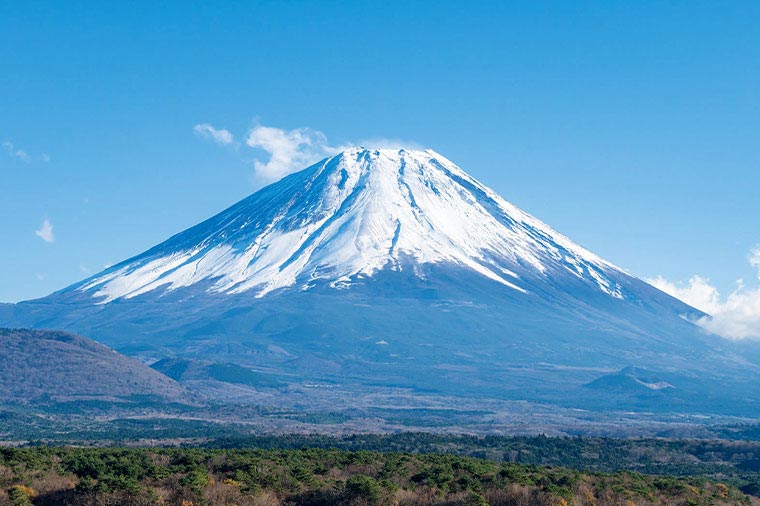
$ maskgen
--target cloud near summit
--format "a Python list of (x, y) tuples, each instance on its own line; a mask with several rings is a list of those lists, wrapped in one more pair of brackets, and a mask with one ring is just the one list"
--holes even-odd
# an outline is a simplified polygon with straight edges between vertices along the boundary
[[(245, 138), (245, 145), (255, 151), (253, 162), (254, 177), (258, 182), (269, 183), (276, 181), (289, 174), (303, 169), (325, 158), (333, 155), (352, 146), (364, 146), (376, 148), (411, 149), (422, 149), (418, 143), (388, 138), (370, 138), (335, 146), (331, 145), (323, 132), (307, 127), (296, 128), (291, 130), (270, 126), (255, 124)], [(215, 127), (207, 122), (194, 126), (194, 132), (197, 136), (222, 145), (235, 144), (234, 136), (229, 130)]]
[(371, 138), (336, 146), (331, 146), (323, 132), (306, 127), (289, 130), (269, 126), (255, 125), (249, 134), (245, 144), (252, 148), (262, 150), (268, 155), (268, 161), (254, 160), (254, 172), (256, 177), (266, 182), (276, 181), (288, 174), (305, 168), (327, 157), (354, 146), (362, 146), (375, 148), (410, 149), (422, 149), (418, 143), (398, 139), (380, 138)]
[(329, 146), (326, 136), (322, 132), (308, 128), (300, 128), (292, 130), (287, 130), (260, 125), (255, 125), (246, 139), (246, 146), (264, 151), (268, 156), (268, 161), (254, 160), (254, 170), (257, 177), (268, 182), (277, 180), (292, 172), (302, 169), (326, 157), (338, 152), (343, 148)]

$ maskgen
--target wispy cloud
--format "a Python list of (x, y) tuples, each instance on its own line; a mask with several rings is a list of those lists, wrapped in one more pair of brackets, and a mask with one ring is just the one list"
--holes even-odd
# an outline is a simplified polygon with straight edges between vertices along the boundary
[(268, 154), (268, 161), (254, 160), (254, 167), (255, 175), (265, 181), (272, 181), (277, 180), (292, 172), (302, 169), (326, 157), (337, 153), (342, 148), (329, 146), (326, 136), (322, 132), (308, 128), (301, 128), (289, 130), (260, 125), (255, 125), (247, 137), (246, 143), (249, 147), (262, 150)]
[[(696, 275), (691, 277), (687, 283), (675, 283), (667, 280), (661, 276), (647, 280), (650, 284), (663, 291), (708, 314), (696, 322), (708, 331), (729, 339), (760, 339), (760, 287), (747, 288), (742, 280), (737, 281), (737, 286), (727, 297), (723, 298), (717, 289), (706, 278)], [(752, 250), (748, 258), (749, 264), (758, 269), (758, 279), (760, 279), (760, 247)]]
[[(258, 151), (253, 160), (254, 178), (260, 182), (268, 183), (278, 180), (291, 173), (303, 169), (320, 160), (353, 146), (383, 149), (423, 149), (420, 145), (414, 142), (391, 138), (369, 138), (336, 146), (332, 146), (323, 132), (307, 127), (298, 128), (290, 130), (266, 125), (256, 124), (248, 133), (245, 139), (245, 146)], [(194, 126), (193, 131), (199, 137), (223, 145), (232, 145), (239, 146), (231, 132), (225, 129), (218, 129), (208, 123), (201, 123)]]
[(31, 161), (31, 158), (27, 152), (21, 149), (17, 149), (14, 144), (8, 141), (4, 141), (2, 145), (3, 150), (10, 156), (17, 159), (27, 163)]
[(50, 243), (54, 243), (55, 239), (53, 232), (53, 226), (51, 222), (46, 218), (39, 229), (35, 231), (35, 235), (39, 237), (44, 241)]
[(356, 146), (361, 146), (372, 149), (396, 149), (419, 150), (425, 149), (423, 146), (413, 141), (408, 141), (396, 138), (384, 138), (370, 138), (364, 139), (352, 144)]
[(19, 148), (9, 141), (4, 141), (0, 146), (7, 155), (26, 163), (29, 163), (35, 160), (46, 162), (50, 162), (50, 156), (45, 153), (40, 154), (39, 156), (33, 157), (26, 151)]
[(714, 314), (720, 310), (721, 303), (719, 291), (715, 287), (711, 285), (708, 279), (698, 275), (694, 275), (685, 283), (670, 281), (661, 276), (656, 276), (658, 277), (645, 280), (653, 286), (699, 310), (709, 314)]
[(755, 267), (758, 271), (758, 277), (760, 280), (760, 246), (755, 247), (750, 253), (748, 260), (751, 266)]
[(193, 130), (196, 135), (201, 138), (212, 141), (219, 144), (226, 145), (231, 145), (234, 141), (234, 137), (232, 133), (225, 129), (218, 129), (207, 123), (202, 123), (194, 126)]
[(369, 138), (337, 146), (333, 146), (329, 143), (325, 134), (320, 131), (306, 127), (289, 130), (269, 126), (255, 125), (249, 134), (246, 143), (249, 147), (263, 150), (269, 156), (266, 161), (254, 160), (254, 171), (256, 177), (267, 182), (277, 180), (288, 174), (304, 168), (320, 160), (353, 146), (382, 149), (422, 149), (417, 143), (400, 139), (382, 138)]

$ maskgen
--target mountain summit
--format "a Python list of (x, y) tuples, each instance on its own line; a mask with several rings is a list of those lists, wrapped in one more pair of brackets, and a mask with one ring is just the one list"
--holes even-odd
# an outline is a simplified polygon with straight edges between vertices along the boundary
[(224, 211), (141, 254), (43, 299), (0, 307), (0, 325), (57, 328), (78, 332), (150, 364), (221, 402), (250, 402), (284, 408), (308, 406), (315, 410), (376, 416), (375, 408), (431, 406), (479, 409), (520, 400), (575, 409), (715, 413), (755, 416), (760, 410), (760, 367), (737, 352), (731, 343), (707, 334), (688, 320), (703, 314), (615, 267), (506, 201), (444, 157), (432, 151), (351, 148), (266, 187)]
[(424, 264), (452, 264), (471, 270), (511, 290), (524, 293), (530, 288), (521, 278), (540, 276), (550, 279), (558, 272), (569, 273), (612, 297), (624, 298), (615, 277), (626, 276), (621, 270), (584, 249), (506, 201), (435, 151), (375, 150), (352, 148), (288, 177), (256, 193), (209, 220), (179, 234), (143, 254), (119, 264), (75, 287), (106, 303), (121, 298), (131, 298), (156, 290), (172, 290), (206, 282), (208, 293), (250, 293), (258, 298), (280, 288), (308, 289), (316, 282), (327, 282), (336, 287), (345, 287), (358, 277), (368, 277), (384, 269), (401, 270)]

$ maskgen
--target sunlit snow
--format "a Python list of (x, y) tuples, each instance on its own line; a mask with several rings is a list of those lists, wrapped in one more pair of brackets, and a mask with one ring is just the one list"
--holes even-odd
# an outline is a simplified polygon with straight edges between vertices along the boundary
[(79, 289), (100, 297), (101, 304), (161, 289), (172, 290), (205, 281), (208, 291), (222, 293), (249, 292), (258, 298), (283, 287), (307, 289), (320, 279), (336, 289), (349, 287), (358, 276), (372, 276), (382, 269), (401, 269), (406, 265), (448, 262), (468, 268), (516, 292), (525, 293), (528, 289), (520, 284), (522, 272), (547, 276), (559, 268), (594, 284), (607, 295), (622, 299), (620, 288), (604, 273), (621, 271), (496, 195), (447, 159), (434, 151), (374, 150), (351, 148), (299, 173), (290, 176), (262, 190), (211, 219), (176, 236), (141, 255), (113, 267), (86, 281)]

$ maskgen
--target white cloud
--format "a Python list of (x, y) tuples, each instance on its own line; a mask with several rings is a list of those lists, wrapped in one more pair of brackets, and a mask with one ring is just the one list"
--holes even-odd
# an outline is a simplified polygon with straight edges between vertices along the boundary
[(720, 311), (715, 313), (710, 317), (702, 318), (698, 323), (711, 332), (730, 339), (760, 339), (760, 288), (746, 290), (741, 286), (729, 295), (725, 303), (721, 306)]
[(194, 125), (193, 132), (199, 137), (224, 145), (228, 145), (234, 143), (234, 137), (232, 133), (225, 129), (217, 129), (207, 123)]
[(424, 147), (413, 141), (407, 141), (395, 138), (368, 138), (359, 141), (354, 145), (365, 147), (371, 149), (396, 149), (419, 150), (425, 149)]
[(758, 270), (758, 277), (760, 280), (760, 246), (755, 247), (750, 253), (748, 261), (754, 267)]
[(719, 309), (721, 304), (720, 295), (717, 289), (709, 284), (709, 280), (698, 275), (691, 277), (687, 283), (675, 283), (665, 279), (661, 275), (653, 279), (645, 279), (648, 283), (662, 291), (686, 303), (691, 306), (708, 314), (715, 314)]
[(55, 238), (53, 232), (53, 227), (51, 223), (48, 219), (45, 219), (39, 229), (34, 232), (39, 237), (44, 241), (50, 243), (54, 242)]
[[(738, 280), (736, 288), (724, 299), (720, 296), (719, 291), (704, 278), (700, 276), (693, 276), (687, 284), (678, 284), (659, 277), (647, 280), (650, 284), (663, 291), (708, 314), (695, 322), (710, 332), (729, 339), (760, 339), (760, 287), (747, 288), (742, 280)], [(760, 279), (760, 247), (756, 247), (750, 254), (748, 261), (754, 267), (758, 269), (758, 279)]]
[(25, 151), (21, 149), (17, 149), (14, 144), (8, 141), (4, 141), (1, 146), (5, 152), (10, 156), (18, 159), (22, 161), (27, 163), (31, 161), (30, 155)]
[(331, 146), (324, 133), (310, 128), (300, 128), (288, 130), (256, 124), (249, 134), (246, 143), (249, 147), (265, 151), (269, 157), (266, 162), (259, 160), (254, 160), (254, 170), (257, 177), (267, 182), (278, 180), (288, 174), (305, 168), (322, 159), (335, 154), (352, 146), (363, 146), (368, 148), (387, 149), (421, 149), (418, 144), (397, 139), (381, 138), (371, 138), (340, 146)]
[(292, 130), (286, 130), (268, 126), (256, 125), (249, 134), (246, 143), (249, 147), (264, 150), (270, 158), (265, 162), (255, 159), (254, 164), (255, 175), (266, 181), (272, 181), (277, 180), (292, 172), (303, 169), (325, 157), (333, 155), (342, 148), (329, 147), (324, 133), (308, 128), (300, 128)]
[[(368, 148), (389, 149), (422, 149), (418, 144), (398, 139), (382, 138), (371, 138), (339, 146), (331, 146), (324, 133), (307, 127), (290, 130), (257, 124), (248, 133), (245, 143), (248, 147), (264, 152), (265, 159), (254, 158), (254, 177), (265, 183), (276, 181), (291, 173), (305, 168), (322, 159), (333, 155), (352, 146), (363, 146)], [(196, 124), (193, 130), (197, 136), (224, 145), (237, 144), (232, 133), (224, 129), (217, 129), (208, 123)]]

